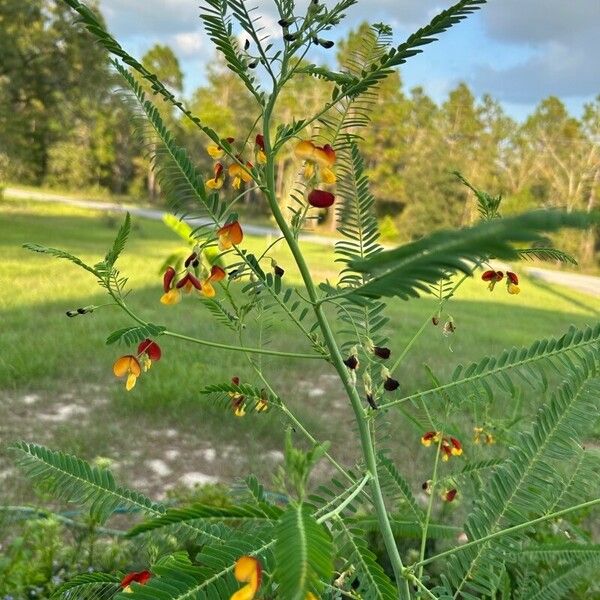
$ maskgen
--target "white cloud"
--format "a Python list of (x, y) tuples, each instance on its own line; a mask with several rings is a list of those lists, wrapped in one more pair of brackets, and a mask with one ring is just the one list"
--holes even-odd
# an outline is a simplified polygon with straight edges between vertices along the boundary
[(596, 94), (600, 89), (600, 63), (598, 56), (600, 33), (600, 2), (593, 0), (502, 0), (502, 2), (490, 2), (483, 14), (483, 23), (489, 37), (511, 47), (522, 48), (525, 58), (518, 64), (505, 68), (498, 68), (493, 65), (477, 67), (472, 83), (480, 90), (490, 92), (503, 100), (511, 102), (533, 102), (551, 94), (566, 97), (575, 97)]
[(197, 56), (198, 52), (204, 47), (204, 37), (202, 32), (198, 31), (191, 31), (187, 32), (176, 33), (173, 37), (172, 45), (175, 53), (184, 58)]

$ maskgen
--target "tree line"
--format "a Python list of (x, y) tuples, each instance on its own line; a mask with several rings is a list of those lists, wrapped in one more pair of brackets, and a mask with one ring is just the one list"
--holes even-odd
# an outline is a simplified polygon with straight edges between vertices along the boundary
[[(362, 145), (385, 236), (408, 240), (436, 228), (469, 224), (475, 216), (472, 197), (451, 173), (457, 169), (478, 188), (505, 195), (505, 210), (517, 212), (541, 206), (590, 211), (597, 209), (600, 190), (600, 95), (586, 106), (580, 119), (572, 116), (558, 97), (547, 97), (521, 124), (507, 115), (500, 103), (489, 95), (478, 100), (464, 82), (451, 91), (441, 105), (433, 101), (422, 88), (405, 89), (399, 72), (383, 81), (371, 108), (371, 124)], [(121, 82), (111, 67), (106, 53), (80, 28), (73, 25), (71, 12), (57, 0), (2, 0), (0, 17), (0, 179), (36, 185), (50, 185), (79, 190), (99, 189), (161, 202), (160, 190), (151, 167), (153, 143), (142, 127), (135, 126), (137, 115), (135, 105), (122, 101)], [(204, 122), (224, 136), (244, 138), (255, 128), (253, 97), (219, 59), (206, 64), (206, 83), (192, 93), (186, 103)], [(280, 102), (278, 118), (285, 123), (304, 116), (330, 96), (330, 85), (308, 75), (295, 81)], [(167, 46), (157, 44), (144, 55), (143, 64), (157, 75), (178, 96), (183, 95), (184, 77), (175, 53)], [(203, 135), (158, 101), (163, 119), (208, 174), (212, 166)], [(585, 264), (593, 264), (600, 248), (598, 229), (591, 229), (579, 237), (562, 240)], [(360, 49), (362, 40), (373, 33), (364, 23), (338, 44), (336, 60), (340, 68)], [(294, 184), (299, 165), (292, 154), (281, 154), (277, 176), (278, 191), (284, 200)], [(246, 196), (247, 209), (258, 212), (267, 211), (257, 195)], [(335, 221), (329, 214), (323, 227), (335, 228)]]

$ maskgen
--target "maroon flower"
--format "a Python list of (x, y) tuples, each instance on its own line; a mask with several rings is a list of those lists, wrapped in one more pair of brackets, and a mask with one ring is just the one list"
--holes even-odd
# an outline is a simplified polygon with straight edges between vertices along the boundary
[(333, 205), (335, 201), (335, 197), (332, 193), (322, 190), (318, 189), (314, 189), (309, 193), (308, 197), (308, 201), (311, 206), (319, 208), (325, 208), (329, 207)]
[(383, 386), (386, 391), (394, 391), (399, 388), (400, 382), (388, 376), (384, 382)]
[(359, 367), (359, 362), (358, 357), (354, 354), (353, 354), (343, 361), (346, 366), (351, 370), (355, 370)]
[(162, 352), (158, 344), (150, 339), (146, 339), (138, 345), (138, 355), (142, 354), (146, 354), (148, 358), (152, 361), (156, 361), (160, 360)]

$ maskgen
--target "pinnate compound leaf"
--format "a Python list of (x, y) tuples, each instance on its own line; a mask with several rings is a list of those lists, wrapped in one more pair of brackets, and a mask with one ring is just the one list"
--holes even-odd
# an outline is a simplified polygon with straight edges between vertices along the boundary
[(274, 552), (276, 564), (275, 579), (279, 585), (278, 596), (281, 600), (305, 600), (307, 594), (311, 592), (318, 596), (323, 582), (329, 582), (333, 574), (333, 546), (331, 538), (324, 526), (318, 523), (305, 505), (291, 505), (280, 518), (276, 531), (276, 539)]
[(564, 227), (584, 228), (600, 218), (590, 214), (540, 210), (517, 216), (483, 222), (469, 228), (436, 232), (417, 241), (371, 256), (366, 259), (352, 261), (349, 266), (357, 271), (372, 274), (372, 279), (362, 286), (342, 293), (351, 297), (358, 296), (373, 298), (384, 296), (397, 296), (404, 299), (417, 296), (419, 291), (428, 292), (428, 286), (451, 273), (460, 272), (471, 275), (474, 261), (487, 260), (491, 257), (512, 261), (520, 256), (513, 244), (519, 242), (528, 242), (540, 240), (543, 233), (552, 232)]

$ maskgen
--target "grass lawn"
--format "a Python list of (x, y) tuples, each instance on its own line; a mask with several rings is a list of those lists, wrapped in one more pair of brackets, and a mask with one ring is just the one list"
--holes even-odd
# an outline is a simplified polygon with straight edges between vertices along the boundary
[[(90, 276), (69, 263), (22, 250), (21, 243), (36, 242), (65, 249), (92, 263), (104, 255), (122, 218), (76, 208), (36, 202), (3, 201), (0, 205), (1, 284), (0, 309), (0, 484), (5, 502), (29, 497), (30, 485), (16, 475), (4, 446), (17, 438), (38, 442), (91, 459), (100, 455), (111, 459), (121, 481), (158, 496), (166, 486), (219, 479), (228, 482), (253, 471), (268, 483), (281, 459), (284, 422), (275, 410), (241, 419), (213, 405), (197, 391), (206, 384), (229, 381), (233, 375), (260, 386), (243, 353), (228, 353), (167, 338), (161, 340), (163, 357), (129, 394), (112, 375), (111, 364), (125, 349), (103, 344), (109, 332), (131, 324), (125, 315), (110, 307), (72, 320), (64, 316), (65, 310), (105, 302), (102, 291)], [(563, 333), (572, 324), (579, 327), (599, 321), (598, 299), (566, 289), (541, 285), (524, 277), (520, 296), (509, 296), (502, 285), (491, 295), (479, 279), (468, 280), (447, 307), (457, 324), (456, 333), (448, 338), (441, 335), (441, 327), (427, 326), (398, 372), (403, 396), (431, 384), (423, 365), (428, 364), (441, 381), (447, 380), (455, 366), (510, 347), (530, 344), (534, 339)], [(183, 247), (176, 237), (160, 223), (136, 218), (130, 242), (118, 266), (130, 278), (132, 307), (148, 321), (164, 325), (177, 332), (236, 345), (228, 329), (214, 322), (205, 307), (189, 298), (175, 307), (162, 307), (159, 269), (166, 256)], [(351, 413), (332, 368), (320, 362), (263, 357), (261, 366), (277, 392), (317, 438), (332, 440), (332, 453), (345, 465), (351, 465), (357, 455)], [(433, 300), (390, 301), (388, 333), (393, 353), (397, 356), (435, 307)], [(425, 479), (421, 466), (426, 457), (418, 442), (419, 434), (397, 410), (389, 414), (390, 448), (410, 448), (409, 472), (417, 483)], [(275, 314), (268, 334), (273, 347), (292, 352), (310, 352), (309, 345), (286, 320)], [(318, 280), (336, 277), (332, 248), (306, 244), (305, 251)], [(294, 285), (300, 282), (288, 255), (280, 249), (271, 253), (286, 270), (285, 283)], [(267, 240), (248, 236), (243, 243), (248, 250), (259, 252)], [(250, 326), (246, 334), (246, 345), (257, 345), (257, 332)], [(508, 402), (491, 408), (497, 414), (513, 410)], [(531, 410), (540, 400), (539, 391), (528, 397)], [(461, 423), (467, 439), (473, 422)], [(321, 476), (329, 475), (328, 465), (323, 465)]]

